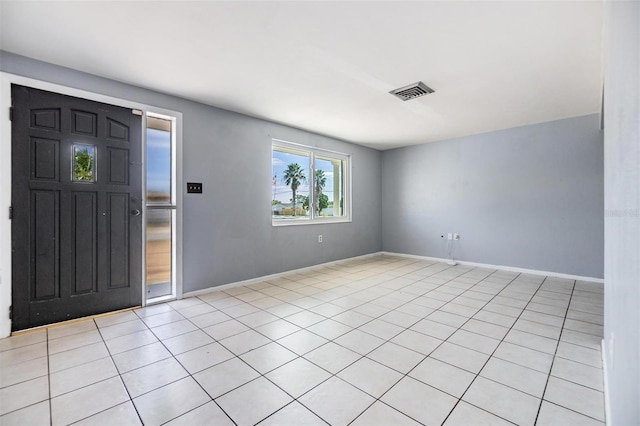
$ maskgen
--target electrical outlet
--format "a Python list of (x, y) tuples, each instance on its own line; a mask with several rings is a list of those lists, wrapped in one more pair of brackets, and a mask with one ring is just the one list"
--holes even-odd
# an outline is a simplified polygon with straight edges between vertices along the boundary
[(318, 235), (318, 243), (322, 243), (323, 241), (323, 237), (322, 235)]
[(448, 233), (447, 235), (447, 239), (450, 240), (454, 239), (453, 238), (453, 234), (452, 233)]

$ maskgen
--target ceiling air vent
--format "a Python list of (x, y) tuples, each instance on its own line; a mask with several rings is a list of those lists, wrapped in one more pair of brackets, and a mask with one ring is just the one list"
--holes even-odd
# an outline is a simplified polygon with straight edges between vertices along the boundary
[(436, 92), (430, 88), (421, 81), (398, 89), (393, 90), (389, 92), (404, 101), (410, 100), (419, 97)]

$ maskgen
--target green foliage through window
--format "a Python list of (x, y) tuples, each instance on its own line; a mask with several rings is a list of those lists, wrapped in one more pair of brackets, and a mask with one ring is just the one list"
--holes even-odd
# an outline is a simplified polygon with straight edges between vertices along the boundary
[[(274, 140), (272, 148), (271, 211), (273, 224), (323, 222), (350, 220), (350, 207), (348, 201), (349, 178), (347, 174), (349, 168), (350, 156), (315, 148)], [(347, 205), (343, 202), (347, 198)]]
[(73, 180), (83, 182), (95, 182), (95, 147), (91, 146), (73, 146)]

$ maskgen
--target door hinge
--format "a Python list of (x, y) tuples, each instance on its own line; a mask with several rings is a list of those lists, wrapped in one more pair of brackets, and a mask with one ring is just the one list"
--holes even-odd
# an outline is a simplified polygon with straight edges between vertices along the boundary
[(12, 220), (13, 218), (13, 207), (11, 206), (9, 206), (9, 219)]
[(9, 318), (11, 321), (12, 317), (12, 305), (10, 305), (9, 308)]
[(14, 113), (14, 109), (11, 105), (11, 107), (9, 107), (9, 120), (12, 121), (13, 121)]

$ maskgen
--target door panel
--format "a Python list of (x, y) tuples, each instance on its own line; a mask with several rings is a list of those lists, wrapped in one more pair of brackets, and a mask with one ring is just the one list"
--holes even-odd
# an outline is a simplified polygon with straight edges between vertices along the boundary
[(73, 192), (73, 204), (71, 222), (74, 226), (71, 241), (72, 245), (71, 250), (71, 259), (72, 263), (71, 267), (73, 271), (71, 286), (71, 295), (78, 295), (96, 291), (97, 285), (96, 257), (97, 235), (97, 201), (95, 193), (85, 192)]
[(109, 209), (111, 213), (108, 231), (109, 269), (109, 288), (116, 288), (128, 286), (129, 251), (128, 244), (128, 233), (126, 232), (129, 226), (129, 194), (115, 193), (108, 194), (109, 200)]
[(33, 219), (32, 226), (32, 263), (33, 273), (32, 277), (33, 301), (44, 300), (56, 297), (59, 293), (59, 265), (60, 261), (59, 232), (59, 191), (32, 191), (32, 215)]
[(12, 85), (12, 97), (14, 112), (12, 126), (12, 203), (14, 214), (12, 226), (12, 265), (13, 331), (31, 327), (138, 305), (141, 301), (142, 286), (141, 277), (142, 218), (138, 213), (141, 208), (141, 118), (128, 109), (25, 87)]

